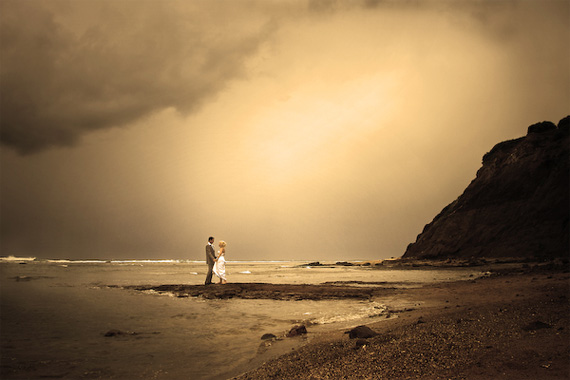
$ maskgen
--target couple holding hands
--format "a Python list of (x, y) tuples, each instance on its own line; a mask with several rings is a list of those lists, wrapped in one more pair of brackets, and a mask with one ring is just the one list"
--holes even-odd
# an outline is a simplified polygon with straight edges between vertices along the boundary
[(208, 242), (205, 248), (206, 250), (206, 262), (208, 266), (208, 270), (205, 285), (213, 284), (212, 279), (212, 275), (215, 274), (220, 279), (219, 284), (226, 284), (225, 257), (225, 252), (226, 242), (222, 241), (218, 243), (220, 249), (218, 251), (218, 256), (216, 256), (214, 245), (214, 237), (209, 237)]

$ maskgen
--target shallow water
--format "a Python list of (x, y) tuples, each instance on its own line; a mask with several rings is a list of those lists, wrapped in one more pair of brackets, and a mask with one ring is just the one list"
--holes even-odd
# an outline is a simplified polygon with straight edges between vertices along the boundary
[[(13, 378), (58, 377), (62, 378), (155, 379), (222, 379), (239, 373), (252, 365), (301, 345), (307, 337), (283, 339), (268, 347), (260, 346), (260, 338), (265, 332), (281, 336), (297, 323), (308, 323), (310, 333), (362, 324), (362, 318), (383, 318), (386, 307), (397, 308), (408, 306), (398, 299), (298, 301), (255, 300), (207, 300), (200, 298), (182, 298), (106, 287), (110, 285), (165, 284), (203, 284), (207, 267), (203, 262), (153, 261), (113, 262), (29, 261), (25, 265), (14, 262), (0, 262), (0, 306), (3, 374), (13, 374)], [(227, 264), (228, 282), (300, 283), (315, 284), (334, 281), (386, 282), (378, 286), (397, 287), (420, 286), (425, 283), (469, 279), (480, 274), (471, 269), (435, 270), (377, 270), (365, 267), (305, 267), (297, 262), (231, 262)], [(135, 334), (105, 338), (105, 333), (113, 329)]]

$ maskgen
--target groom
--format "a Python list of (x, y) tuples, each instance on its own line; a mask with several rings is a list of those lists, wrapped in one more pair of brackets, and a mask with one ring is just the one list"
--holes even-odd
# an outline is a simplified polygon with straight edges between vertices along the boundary
[(208, 266), (208, 270), (207, 275), (205, 282), (205, 285), (209, 285), (214, 283), (211, 281), (213, 273), (213, 267), (216, 260), (215, 254), (215, 250), (213, 245), (214, 241), (214, 237), (209, 237), (208, 242), (208, 243), (205, 248), (206, 252), (206, 262)]

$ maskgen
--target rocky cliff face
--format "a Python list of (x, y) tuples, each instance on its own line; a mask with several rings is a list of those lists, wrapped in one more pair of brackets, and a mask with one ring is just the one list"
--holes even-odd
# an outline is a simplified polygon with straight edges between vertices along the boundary
[(495, 258), (504, 257), (541, 258), (569, 257), (570, 171), (570, 144), (569, 137), (570, 115), (560, 121), (558, 126), (548, 121), (531, 125), (525, 137), (499, 143), (483, 157), (483, 164), (475, 178), (460, 197), (442, 210), (417, 238), (416, 242), (409, 245), (403, 257), (408, 258), (435, 259), (483, 257)]

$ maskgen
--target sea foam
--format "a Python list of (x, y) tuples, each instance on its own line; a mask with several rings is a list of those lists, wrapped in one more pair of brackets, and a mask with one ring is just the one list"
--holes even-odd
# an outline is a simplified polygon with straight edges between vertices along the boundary
[(11, 256), (12, 255), (5, 257), (0, 257), (0, 262), (22, 262), (33, 261), (37, 258), (35, 257), (19, 257)]

